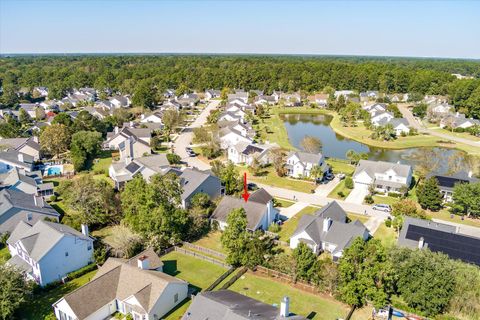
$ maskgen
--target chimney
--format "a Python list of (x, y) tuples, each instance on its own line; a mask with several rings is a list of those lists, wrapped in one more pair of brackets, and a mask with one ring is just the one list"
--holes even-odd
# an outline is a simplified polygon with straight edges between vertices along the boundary
[(285, 296), (282, 300), (280, 306), (280, 316), (285, 318), (289, 317), (290, 312), (289, 311), (289, 297)]
[(332, 222), (331, 218), (326, 218), (325, 220), (324, 218), (323, 225), (323, 232), (327, 232), (328, 231), (330, 227)]
[(134, 126), (134, 122), (132, 121), (129, 122), (129, 127), (133, 128)]
[(87, 238), (89, 235), (89, 230), (88, 225), (84, 224), (81, 224), (81, 230), (82, 234), (86, 236)]
[(39, 207), (43, 207), (44, 205), (43, 197), (41, 196), (34, 196), (34, 202), (35, 206)]
[(24, 162), (24, 155), (21, 153), (19, 153), (18, 156), (18, 161), (23, 162)]
[(420, 237), (418, 244), (418, 248), (421, 249), (423, 249), (424, 245), (424, 238), (422, 237)]
[(137, 261), (137, 265), (139, 269), (144, 270), (148, 270), (149, 268), (149, 260), (147, 256), (143, 255), (144, 256), (139, 257)]
[(471, 170), (469, 170), (467, 174), (468, 176), (468, 178), (472, 178), (473, 176), (473, 171)]
[(119, 130), (118, 126), (115, 126), (114, 131), (115, 134), (118, 134)]

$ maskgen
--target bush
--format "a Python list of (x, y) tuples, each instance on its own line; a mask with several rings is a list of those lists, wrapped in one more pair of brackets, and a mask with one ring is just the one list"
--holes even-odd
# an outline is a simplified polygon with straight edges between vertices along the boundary
[(398, 198), (402, 197), (402, 194), (394, 192), (388, 192), (388, 194), (386, 194), (390, 197)]
[(385, 220), (385, 226), (389, 228), (390, 228), (392, 224), (392, 221), (390, 219), (386, 219), (388, 220)]
[(354, 183), (352, 178), (350, 177), (346, 177), (345, 180), (345, 186), (349, 189), (353, 189), (354, 187)]
[(338, 191), (340, 192), (337, 192), (337, 195), (343, 198), (345, 197), (344, 193), (342, 191)]
[(57, 196), (56, 195), (52, 195), (50, 198), (50, 200), (54, 202), (57, 201)]
[(94, 263), (92, 263), (82, 268), (67, 274), (68, 281), (78, 278), (84, 275), (85, 274), (97, 269), (97, 265)]
[(170, 153), (166, 155), (167, 159), (171, 165), (174, 164), (180, 164), (181, 160), (181, 159), (179, 155), (172, 153)]
[(365, 203), (369, 204), (373, 204), (374, 202), (373, 197), (370, 195), (366, 195), (364, 199)]
[(273, 233), (277, 233), (279, 232), (281, 228), (280, 227), (277, 223), (273, 223), (269, 226), (268, 231), (269, 231)]

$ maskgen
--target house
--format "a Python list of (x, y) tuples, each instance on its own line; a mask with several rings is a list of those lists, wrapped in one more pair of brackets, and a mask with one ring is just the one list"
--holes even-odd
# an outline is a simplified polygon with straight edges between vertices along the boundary
[(122, 188), (125, 183), (133, 179), (134, 175), (141, 174), (145, 180), (149, 181), (151, 176), (158, 173), (164, 173), (171, 167), (165, 153), (153, 155), (131, 159), (129, 158), (112, 163), (109, 168), (109, 176), (114, 182), (116, 190)]
[(56, 318), (60, 320), (69, 319), (79, 319), (98, 320), (109, 319), (111, 315), (117, 312), (126, 315), (130, 315), (132, 319), (145, 320), (155, 320), (162, 319), (164, 315), (173, 309), (188, 296), (188, 283), (162, 272), (162, 264), (160, 259), (153, 250), (147, 250), (129, 260), (109, 258), (97, 272), (91, 281), (79, 288), (69, 293), (53, 304), (54, 311)]
[(360, 101), (364, 102), (365, 101), (375, 100), (379, 98), (380, 96), (379, 91), (366, 91), (364, 92), (360, 92), (359, 97), (360, 97)]
[(302, 216), (299, 221), (297, 228), (290, 238), (290, 248), (295, 249), (301, 243), (305, 243), (316, 255), (325, 251), (331, 253), (335, 261), (342, 256), (345, 249), (349, 247), (352, 242), (359, 237), (366, 241), (369, 236), (369, 231), (358, 219), (353, 222), (348, 222), (347, 214), (335, 200), (317, 211), (312, 215), (307, 214)]
[(44, 201), (42, 197), (29, 194), (13, 189), (4, 189), (0, 191), (0, 235), (6, 232), (11, 233), (20, 221), (26, 222), (29, 224), (33, 224), (40, 220), (47, 218), (58, 221), (60, 214), (48, 204)]
[(329, 96), (328, 94), (316, 93), (318, 94), (311, 95), (307, 97), (307, 99), (311, 104), (315, 104), (321, 107), (326, 107), (328, 104)]
[(267, 95), (260, 95), (255, 97), (254, 102), (255, 105), (265, 105), (263, 104), (273, 105), (277, 103), (277, 101), (273, 96)]
[(37, 94), (41, 97), (47, 97), (48, 95), (48, 88), (44, 87), (34, 87), (33, 90), (33, 92)]
[(395, 93), (397, 94), (391, 94), (387, 95), (387, 97), (392, 103), (403, 102), (407, 102), (409, 99), (409, 95), (408, 93), (404, 94), (399, 94)]
[(280, 92), (279, 97), (271, 95), (276, 99), (277, 103), (280, 99), (281, 100), (283, 101), (285, 106), (301, 106), (302, 102), (301, 94), (299, 92), (296, 92), (292, 93), (281, 93)]
[(109, 99), (109, 102), (116, 108), (126, 108), (130, 106), (131, 102), (130, 97), (128, 96), (117, 95)]
[(111, 111), (115, 109), (115, 105), (111, 102), (108, 100), (100, 100), (102, 101), (98, 101), (95, 103), (95, 107), (98, 108), (102, 109), (105, 111), (111, 112)]
[(4, 147), (8, 149), (14, 149), (14, 150), (32, 157), (34, 161), (40, 160), (41, 156), (41, 148), (37, 137), (33, 136), (28, 138), (18, 138), (0, 139), (0, 147)]
[(106, 110), (102, 108), (87, 106), (89, 107), (84, 107), (83, 110), (88, 112), (89, 113), (94, 117), (100, 120), (102, 120), (109, 116), (110, 114), (110, 110)]
[(237, 110), (239, 111), (227, 111), (220, 114), (218, 118), (218, 121), (225, 121), (234, 122), (232, 121), (239, 122), (245, 122), (245, 119), (246, 113), (241, 110)]
[(142, 114), (141, 117), (141, 123), (154, 123), (163, 124), (162, 118), (163, 114), (163, 113), (158, 111), (148, 115)]
[(380, 127), (388, 125), (391, 125), (395, 131), (396, 135), (398, 136), (402, 134), (408, 134), (410, 133), (410, 129), (409, 124), (407, 119), (403, 118), (393, 118), (389, 120), (387, 119), (389, 118), (383, 118), (375, 123), (374, 125)]
[(36, 112), (37, 108), (41, 108), (44, 109), (37, 103), (20, 103), (19, 106), (19, 110), (22, 109), (27, 113), (29, 117), (33, 119), (36, 118)]
[(54, 184), (50, 182), (51, 183), (43, 183), (41, 171), (30, 172), (26, 172), (23, 168), (22, 170), (16, 167), (8, 172), (0, 175), (0, 189), (4, 189), (4, 188), (17, 190), (29, 194), (42, 197), (47, 200), (54, 194)]
[(425, 95), (423, 101), (424, 102), (427, 104), (439, 104), (446, 103), (448, 102), (448, 98), (447, 96), (437, 95)]
[(438, 116), (444, 116), (450, 114), (454, 109), (455, 108), (447, 103), (442, 103), (440, 104), (435, 105), (431, 105), (429, 106), (429, 110), (433, 115)]
[(343, 96), (345, 99), (346, 100), (350, 97), (348, 96), (354, 95), (354, 91), (352, 90), (338, 90), (340, 91), (335, 91), (334, 94), (335, 99), (337, 99), (341, 96)]
[(93, 239), (89, 237), (87, 227), (82, 225), (82, 233), (68, 226), (58, 223), (39, 220), (35, 224), (31, 224), (21, 221), (17, 225), (7, 240), (8, 248), (12, 257), (7, 263), (19, 268), (26, 275), (27, 279), (33, 280), (42, 286), (56, 281), (60, 281), (69, 273), (79, 269), (93, 262)]
[(104, 148), (112, 150), (119, 150), (121, 159), (129, 158), (134, 159), (151, 153), (150, 143), (152, 130), (148, 128), (139, 128), (133, 127), (133, 124), (124, 124), (122, 128), (115, 127), (114, 131), (107, 133), (107, 139), (104, 144)]
[(392, 192), (400, 193), (409, 188), (411, 184), (413, 171), (410, 165), (380, 161), (360, 160), (353, 175), (354, 187), (356, 189), (368, 190), (370, 185), (374, 185), (376, 191), (387, 193)]
[(189, 207), (191, 200), (196, 194), (200, 193), (204, 193), (208, 195), (211, 199), (215, 199), (219, 197), (224, 195), (224, 188), (219, 178), (213, 175), (209, 172), (200, 171), (196, 169), (186, 168), (182, 170), (179, 176), (180, 180), (180, 184), (183, 191), (181, 197), (181, 206), (185, 209)]
[(458, 173), (454, 175), (448, 176), (450, 175), (433, 175), (437, 181), (441, 193), (445, 202), (451, 202), (452, 200), (453, 192), (455, 185), (464, 183), (465, 184), (474, 183), (479, 181), (479, 179), (472, 177), (472, 173), (471, 172), (467, 173)]
[(219, 133), (220, 145), (222, 149), (228, 149), (229, 146), (232, 146), (237, 144), (241, 142), (248, 143), (252, 143), (253, 139), (249, 137), (248, 133), (245, 135), (240, 131), (237, 130), (232, 127), (225, 127), (221, 129), (220, 128)]
[(311, 171), (314, 166), (319, 166), (325, 174), (329, 169), (328, 165), (326, 164), (324, 156), (320, 153), (312, 153), (297, 151), (291, 151), (287, 156), (286, 163), (287, 175), (291, 176), (296, 178), (309, 177)]
[(457, 227), (428, 220), (424, 220), (410, 217), (405, 217), (398, 239), (398, 246), (407, 247), (414, 249), (429, 249), (430, 251), (443, 253), (448, 255), (452, 259), (458, 259), (462, 261), (480, 266), (480, 251), (477, 249), (480, 248), (480, 238), (466, 235), (458, 232)]
[(221, 90), (217, 90), (211, 89), (205, 91), (205, 96), (206, 100), (210, 100), (216, 98), (220, 98), (221, 94)]
[(4, 173), (10, 170), (15, 167), (23, 169), (28, 172), (32, 171), (34, 166), (34, 158), (30, 155), (19, 152), (13, 149), (8, 149), (5, 151), (0, 151), (0, 173)]
[(368, 104), (363, 106), (362, 109), (366, 111), (371, 115), (375, 113), (376, 112), (383, 111), (381, 112), (387, 111), (387, 105), (384, 103), (374, 103), (372, 104)]
[(390, 112), (386, 111), (374, 111), (370, 113), (371, 117), (371, 123), (374, 125), (379, 125), (379, 123), (391, 121), (393, 118), (394, 120), (394, 114)]
[(303, 317), (298, 315), (292, 315), (290, 312), (290, 298), (284, 297), (280, 303), (280, 308), (274, 305), (264, 303), (236, 292), (228, 290), (220, 290), (216, 291), (205, 291), (201, 292), (194, 297), (192, 302), (188, 309), (180, 320), (204, 320), (208, 319), (215, 320), (250, 320), (254, 319), (259, 320), (307, 320)]
[(177, 95), (176, 94), (174, 89), (167, 89), (164, 93), (164, 97), (167, 98), (173, 98)]
[(199, 98), (197, 94), (196, 93), (192, 93), (186, 94), (186, 93), (176, 98), (176, 101), (183, 107), (192, 107), (196, 105), (199, 101)]
[(251, 194), (246, 202), (244, 199), (230, 196), (224, 196), (210, 218), (210, 219), (218, 224), (220, 230), (224, 230), (227, 226), (227, 220), (228, 216), (232, 210), (242, 208), (245, 210), (247, 221), (247, 230), (253, 231), (261, 229), (262, 230), (267, 230), (270, 225), (278, 218), (278, 212), (273, 206), (273, 197), (266, 191), (262, 187)]
[(249, 96), (248, 92), (240, 91), (236, 91), (236, 93), (232, 94), (228, 94), (227, 99), (228, 103), (233, 102), (237, 100), (241, 102), (246, 103), (248, 102), (248, 96)]
[(252, 139), (255, 137), (256, 133), (250, 123), (241, 121), (240, 119), (232, 121), (222, 120), (221, 120), (217, 122), (219, 129), (222, 129), (227, 127), (233, 129), (237, 131), (243, 136), (248, 137)]
[(169, 99), (162, 104), (161, 109), (164, 110), (169, 109), (178, 110), (182, 109), (182, 105), (180, 103), (173, 99)]
[(443, 118), (440, 122), (440, 127), (443, 128), (450, 128), (455, 129), (459, 128), (466, 129), (477, 125), (478, 127), (480, 124), (480, 120), (475, 119), (471, 118), (466, 118), (465, 114), (462, 114), (457, 112), (456, 114), (450, 114)]
[(235, 145), (229, 146), (227, 150), (227, 154), (228, 160), (232, 161), (235, 164), (239, 164), (243, 163), (247, 165), (251, 165), (255, 158), (260, 163), (258, 164), (265, 165), (270, 163), (270, 159), (269, 155), (271, 149), (278, 146), (274, 145), (260, 144), (240, 142)]

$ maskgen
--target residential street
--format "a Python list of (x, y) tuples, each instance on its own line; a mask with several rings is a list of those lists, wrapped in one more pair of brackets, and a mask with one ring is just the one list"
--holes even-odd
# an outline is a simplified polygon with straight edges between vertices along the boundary
[(206, 170), (210, 169), (210, 166), (196, 157), (189, 157), (186, 152), (185, 148), (191, 145), (193, 137), (193, 129), (199, 127), (200, 127), (206, 123), (208, 115), (209, 115), (211, 110), (217, 108), (220, 102), (219, 100), (214, 100), (209, 102), (207, 106), (189, 126), (184, 128), (180, 134), (179, 134), (174, 143), (174, 150), (188, 166), (197, 168), (201, 170)]

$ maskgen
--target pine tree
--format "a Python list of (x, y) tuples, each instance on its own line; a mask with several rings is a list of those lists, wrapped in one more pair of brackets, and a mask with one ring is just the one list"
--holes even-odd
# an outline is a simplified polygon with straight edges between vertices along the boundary
[(419, 185), (416, 192), (419, 203), (423, 209), (428, 209), (434, 211), (439, 211), (442, 207), (442, 195), (439, 188), (437, 179), (435, 177), (431, 177), (427, 179), (423, 183)]

